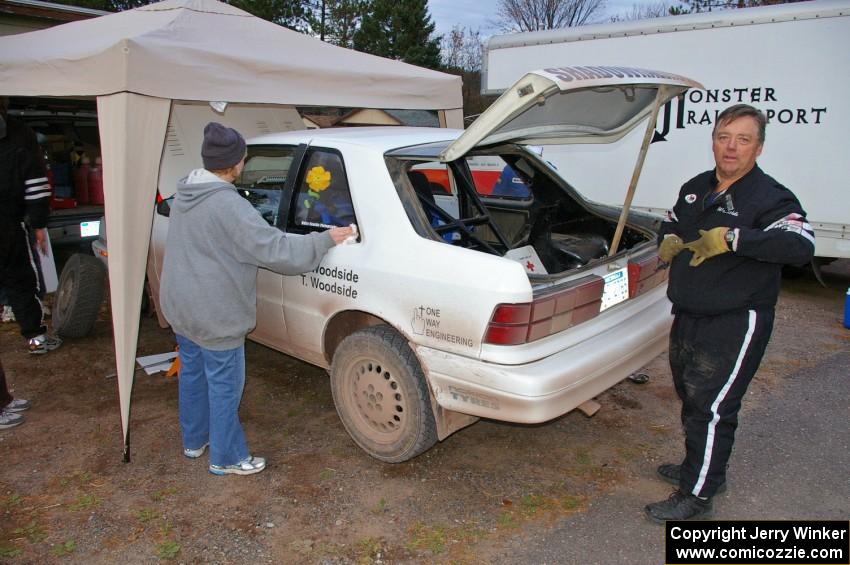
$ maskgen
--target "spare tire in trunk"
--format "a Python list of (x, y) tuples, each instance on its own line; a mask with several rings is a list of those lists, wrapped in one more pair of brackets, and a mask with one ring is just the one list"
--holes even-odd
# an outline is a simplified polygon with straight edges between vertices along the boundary
[(94, 256), (83, 254), (74, 254), (69, 258), (61, 272), (52, 315), (54, 329), (60, 336), (68, 338), (77, 338), (87, 336), (97, 319), (104, 297), (107, 272), (105, 265)]

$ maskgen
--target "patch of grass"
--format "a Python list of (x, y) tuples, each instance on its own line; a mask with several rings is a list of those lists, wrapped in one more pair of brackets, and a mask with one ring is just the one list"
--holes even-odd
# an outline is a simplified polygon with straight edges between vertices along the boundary
[(618, 472), (615, 468), (608, 466), (601, 466), (597, 467), (593, 467), (587, 470), (587, 475), (597, 480), (604, 480), (609, 481), (613, 479), (617, 476)]
[(91, 472), (87, 471), (78, 471), (74, 473), (60, 478), (59, 482), (62, 487), (66, 487), (70, 485), (75, 484), (80, 485), (88, 483), (92, 480), (92, 476)]
[(50, 554), (56, 557), (62, 557), (70, 554), (74, 552), (76, 548), (76, 541), (72, 540), (66, 540), (65, 542), (55, 546), (50, 550)]
[(630, 446), (621, 446), (616, 449), (617, 453), (621, 458), (627, 462), (631, 461), (638, 457), (641, 453), (641, 448), (637, 446), (632, 445)]
[(498, 525), (503, 528), (508, 528), (512, 529), (518, 527), (518, 524), (512, 512), (502, 512), (499, 516), (497, 520)]
[(565, 495), (560, 498), (560, 505), (563, 510), (570, 511), (578, 509), (581, 505), (581, 498), (571, 495)]
[(382, 497), (371, 511), (374, 514), (380, 514), (386, 511), (387, 501), (383, 498)]
[(19, 556), (24, 552), (20, 548), (4, 546), (0, 546), (0, 557), (10, 558)]
[(10, 508), (21, 505), (23, 501), (23, 498), (20, 494), (14, 493), (8, 496), (3, 502), (3, 504), (6, 508)]
[(158, 517), (158, 513), (154, 510), (146, 508), (145, 509), (139, 510), (136, 514), (136, 519), (141, 523), (145, 523)]
[(540, 510), (547, 508), (549, 505), (548, 501), (542, 496), (532, 494), (522, 495), (521, 502), (521, 509), (523, 514), (527, 516), (534, 515)]
[(166, 519), (162, 519), (161, 525), (160, 527), (160, 531), (163, 536), (167, 536), (173, 531), (173, 526), (170, 521)]
[(177, 493), (178, 489), (175, 487), (169, 487), (171, 488), (164, 489), (151, 494), (151, 499), (155, 502), (160, 502), (169, 496)]
[(334, 543), (326, 542), (320, 542), (313, 547), (315, 552), (318, 556), (333, 557), (338, 557), (342, 555), (342, 548)]
[(449, 536), (453, 539), (458, 539), (466, 543), (467, 545), (475, 542), (483, 538), (487, 534), (484, 530), (478, 527), (477, 523), (468, 523), (452, 530)]
[(182, 547), (178, 543), (172, 540), (168, 540), (158, 545), (157, 550), (157, 555), (160, 559), (167, 560), (174, 559), (179, 553)]
[(42, 541), (46, 538), (46, 534), (40, 526), (34, 520), (24, 527), (17, 528), (13, 531), (16, 535), (24, 537), (32, 543), (38, 543)]
[(591, 458), (589, 453), (586, 448), (577, 448), (575, 451), (575, 458), (576, 462), (582, 465), (587, 465), (591, 463)]
[(320, 480), (327, 480), (332, 479), (335, 475), (336, 471), (334, 469), (330, 468), (325, 468), (320, 472), (319, 476)]
[(101, 503), (101, 499), (93, 495), (80, 495), (75, 502), (69, 505), (69, 510), (76, 511), (88, 509), (97, 506)]
[(427, 525), (421, 522), (417, 522), (408, 529), (409, 539), (405, 545), (408, 550), (428, 549), (434, 554), (442, 553), (446, 547), (447, 536), (445, 526), (440, 525), (432, 526)]
[(373, 558), (377, 558), (383, 549), (382, 545), (380, 540), (372, 537), (368, 537), (360, 539), (356, 542), (357, 552), (357, 562), (366, 564), (371, 563)]

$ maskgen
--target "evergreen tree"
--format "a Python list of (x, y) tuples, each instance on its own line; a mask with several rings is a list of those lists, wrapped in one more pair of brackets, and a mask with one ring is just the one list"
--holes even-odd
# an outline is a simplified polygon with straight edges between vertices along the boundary
[(359, 30), (355, 33), (353, 45), (357, 50), (437, 70), (441, 66), (440, 49), (440, 36), (432, 37), (435, 27), (428, 12), (427, 0), (373, 0), (369, 9), (364, 16)]
[(297, 31), (304, 31), (307, 26), (305, 21), (307, 13), (304, 7), (305, 3), (298, 0), (223, 0), (223, 1), (263, 19)]
[[(300, 0), (222, 0), (228, 3), (261, 18), (298, 31), (304, 31), (307, 27), (305, 3)], [(130, 9), (154, 3), (159, 0), (51, 0), (57, 3), (116, 12)]]
[(362, 19), (369, 7), (369, 0), (311, 0), (313, 5), (308, 14), (307, 19), (310, 34), (335, 45), (349, 48), (353, 47), (353, 38), (359, 27)]

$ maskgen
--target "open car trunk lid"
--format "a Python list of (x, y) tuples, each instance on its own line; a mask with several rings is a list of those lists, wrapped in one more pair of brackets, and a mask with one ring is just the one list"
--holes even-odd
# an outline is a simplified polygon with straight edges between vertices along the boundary
[[(601, 66), (585, 67), (577, 66), (542, 69), (528, 73), (507, 90), (453, 142), (440, 154), (440, 160), (446, 162), (458, 159), (476, 147), (505, 143), (536, 145), (578, 143), (611, 143), (620, 139), (651, 114), (655, 105), (662, 105), (690, 88), (702, 88), (701, 84), (688, 78), (667, 72), (623, 67)], [(666, 86), (660, 98), (657, 91)]]

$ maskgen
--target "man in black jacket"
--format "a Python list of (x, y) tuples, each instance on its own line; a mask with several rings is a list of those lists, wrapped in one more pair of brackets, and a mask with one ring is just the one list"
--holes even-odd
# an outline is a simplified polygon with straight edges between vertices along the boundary
[(645, 506), (645, 513), (656, 522), (707, 517), (712, 511), (712, 496), (725, 489), (726, 469), (732, 448), (741, 400), (760, 363), (772, 330), (783, 265), (809, 263), (814, 251), (814, 234), (794, 193), (763, 172), (755, 162), (763, 148), (766, 120), (763, 113), (750, 106), (741, 104), (725, 109), (717, 118), (712, 136), (716, 167), (691, 179), (681, 188), (677, 202), (662, 226), (659, 255), (670, 264), (668, 295), (673, 304), (674, 321), (670, 336), (669, 355), (675, 388), (682, 402), (682, 419), (685, 435), (685, 457), (681, 464), (663, 464), (658, 469), (659, 477), (679, 487), (668, 499)]
[(42, 354), (61, 346), (61, 340), (48, 335), (44, 324), (37, 261), (29, 241), (29, 230), (32, 229), (38, 252), (47, 253), (46, 227), (49, 210), (50, 189), (39, 147), (34, 132), (23, 122), (7, 115), (7, 99), (0, 98), (0, 287), (4, 288), (31, 354)]

